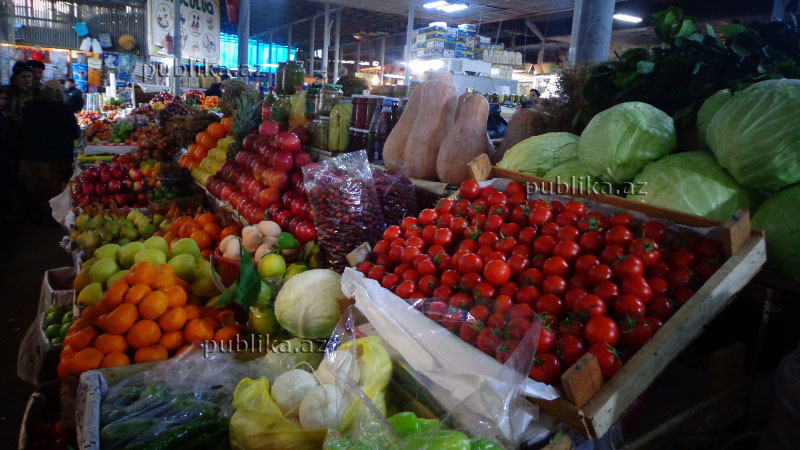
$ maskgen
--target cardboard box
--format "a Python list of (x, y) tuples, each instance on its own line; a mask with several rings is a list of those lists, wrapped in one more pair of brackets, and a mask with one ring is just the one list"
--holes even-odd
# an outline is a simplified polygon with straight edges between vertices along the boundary
[(434, 40), (430, 40), (426, 41), (425, 47), (428, 49), (437, 48), (444, 48), (445, 44), (445, 40), (435, 39)]
[(453, 58), (451, 57), (456, 57), (456, 53), (455, 50), (445, 49), (442, 56), (444, 57)]

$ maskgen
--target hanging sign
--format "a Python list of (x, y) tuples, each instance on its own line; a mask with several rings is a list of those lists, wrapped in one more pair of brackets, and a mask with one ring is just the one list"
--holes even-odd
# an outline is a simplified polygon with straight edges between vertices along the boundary
[[(205, 61), (210, 64), (217, 64), (219, 60), (220, 40), (220, 9), (219, 0), (181, 0), (180, 12), (181, 30), (181, 58)], [(174, 9), (173, 0), (147, 0), (148, 52), (149, 56), (173, 56)]]

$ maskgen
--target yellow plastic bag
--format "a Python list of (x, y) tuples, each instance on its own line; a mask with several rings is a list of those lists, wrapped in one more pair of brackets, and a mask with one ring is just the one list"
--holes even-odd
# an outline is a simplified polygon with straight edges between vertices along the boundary
[[(379, 337), (375, 336), (368, 336), (341, 344), (337, 350), (352, 351), (355, 343), (355, 355), (361, 365), (362, 378), (360, 384), (361, 389), (372, 401), (382, 414), (386, 415), (386, 389), (391, 379), (393, 367), (392, 362)], [(348, 435), (352, 426), (363, 412), (364, 407), (362, 401), (357, 401), (349, 407), (343, 418), (342, 429), (344, 435)]]
[(321, 448), (324, 442), (327, 430), (302, 430), (298, 420), (285, 418), (278, 407), (271, 398), (269, 379), (262, 377), (256, 380), (245, 378), (241, 380), (234, 391), (232, 404), (237, 409), (230, 421), (230, 443), (233, 450), (316, 450)]

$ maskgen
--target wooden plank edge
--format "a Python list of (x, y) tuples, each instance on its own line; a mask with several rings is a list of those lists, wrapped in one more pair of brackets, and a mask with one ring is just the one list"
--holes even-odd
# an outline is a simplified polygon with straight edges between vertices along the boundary
[(585, 404), (591, 397), (603, 387), (603, 378), (598, 361), (595, 355), (587, 352), (577, 361), (564, 372), (561, 377), (561, 381), (564, 393), (567, 399), (579, 408)]
[(589, 423), (589, 427), (594, 437), (602, 436), (667, 365), (681, 351), (697, 336), (701, 333), (703, 327), (722, 310), (732, 296), (740, 290), (755, 276), (766, 261), (766, 248), (764, 238), (760, 236), (751, 236), (744, 246), (723, 265), (692, 297), (687, 303), (672, 316), (648, 343), (637, 351), (634, 355), (620, 370), (582, 409)]
[(490, 179), (492, 177), (493, 167), (487, 154), (483, 153), (478, 156), (471, 161), (467, 163), (468, 167), (473, 179), (480, 182)]
[(590, 428), (582, 411), (569, 401), (564, 398), (559, 398), (549, 401), (531, 397), (528, 397), (528, 400), (537, 405), (542, 412), (571, 427), (586, 437), (590, 437)]
[(749, 210), (741, 209), (736, 212), (732, 218), (723, 225), (722, 230), (722, 240), (723, 251), (726, 257), (728, 257), (736, 253), (747, 240), (751, 234), (751, 226)]

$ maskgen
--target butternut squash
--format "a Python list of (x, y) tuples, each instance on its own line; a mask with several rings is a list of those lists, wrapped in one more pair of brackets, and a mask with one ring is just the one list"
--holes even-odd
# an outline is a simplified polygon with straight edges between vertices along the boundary
[(383, 162), (387, 169), (394, 171), (400, 170), (403, 165), (405, 148), (415, 122), (419, 110), (425, 83), (422, 83), (413, 89), (411, 96), (398, 121), (385, 141), (383, 151)]
[(457, 121), (462, 107), (464, 102), (471, 94), (468, 90), (464, 90), (466, 91), (463, 93), (458, 97), (456, 110), (454, 118), (455, 121)]
[(544, 130), (544, 121), (543, 116), (540, 112), (525, 108), (518, 110), (512, 115), (502, 142), (498, 147), (496, 153), (496, 157), (499, 161), (508, 149), (520, 142), (534, 135), (542, 134)]
[(489, 112), (489, 103), (481, 94), (473, 94), (466, 98), (458, 119), (445, 138), (439, 150), (436, 167), (440, 181), (453, 185), (457, 185), (470, 178), (470, 173), (466, 164), (482, 153), (487, 153), (489, 149), (489, 142), (487, 138), (487, 120)]
[(426, 83), (421, 93), (422, 97), (418, 113), (404, 151), (404, 162), (401, 172), (409, 177), (428, 180), (437, 180), (437, 158), (440, 146), (446, 135), (453, 125), (455, 111), (458, 96), (453, 85), (442, 81), (434, 80)]

